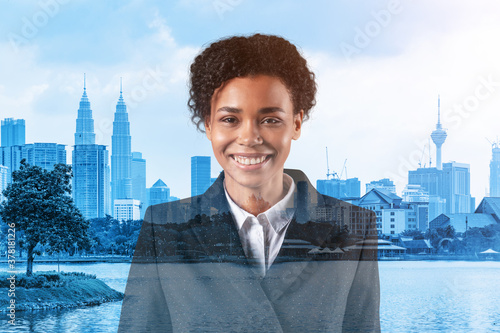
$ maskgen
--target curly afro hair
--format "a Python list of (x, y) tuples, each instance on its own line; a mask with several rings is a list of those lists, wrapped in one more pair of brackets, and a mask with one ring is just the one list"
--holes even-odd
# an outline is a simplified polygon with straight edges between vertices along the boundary
[(190, 68), (190, 96), (188, 104), (191, 114), (191, 119), (198, 129), (203, 132), (201, 126), (210, 115), (211, 110), (211, 100), (215, 90), (223, 85), (227, 81), (237, 77), (245, 77), (259, 75), (267, 75), (279, 78), (287, 88), (291, 96), (295, 114), (304, 111), (304, 121), (308, 118), (309, 112), (315, 104), (316, 86), (314, 73), (310, 71), (304, 58), (293, 44), (281, 37), (272, 35), (255, 34), (250, 36), (235, 36), (222, 39), (213, 43), (203, 50), (195, 59)]

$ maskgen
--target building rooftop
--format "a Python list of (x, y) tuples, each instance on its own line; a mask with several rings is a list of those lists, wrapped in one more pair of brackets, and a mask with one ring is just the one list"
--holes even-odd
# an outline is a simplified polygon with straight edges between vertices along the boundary
[(475, 212), (476, 213), (483, 213), (491, 215), (495, 220), (498, 223), (500, 223), (500, 197), (485, 197), (478, 206)]
[(437, 217), (433, 220), (428, 223), (433, 228), (443, 228), (449, 225), (453, 226), (456, 232), (466, 232), (466, 219), (468, 228), (483, 227), (488, 225), (497, 223), (493, 216), (489, 214), (481, 213), (464, 213), (462, 214), (442, 214)]
[(401, 237), (401, 242), (404, 247), (408, 249), (431, 249), (432, 247), (429, 240), (423, 239), (416, 240), (410, 239), (410, 240), (402, 238)]
[(156, 188), (163, 187), (169, 187), (160, 179), (159, 178), (152, 187)]
[(379, 203), (394, 204), (398, 205), (402, 202), (402, 198), (390, 192), (380, 189), (374, 188), (364, 195), (359, 201), (359, 205), (368, 204)]

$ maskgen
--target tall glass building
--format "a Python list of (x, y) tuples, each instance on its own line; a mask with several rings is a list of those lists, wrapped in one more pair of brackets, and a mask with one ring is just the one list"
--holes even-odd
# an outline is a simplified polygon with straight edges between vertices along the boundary
[(160, 179), (158, 179), (158, 180), (152, 187), (148, 189), (148, 206), (159, 204), (171, 201), (170, 198), (170, 190), (168, 186)]
[(19, 146), (25, 144), (25, 119), (19, 119), (7, 118), (1, 121), (1, 147)]
[(4, 200), (3, 191), (4, 190), (7, 188), (8, 184), (8, 175), (9, 171), (8, 167), (0, 165), (0, 202)]
[(203, 194), (211, 185), (211, 160), (210, 156), (191, 156), (191, 196), (195, 196)]
[(343, 180), (334, 178), (335, 179), (317, 180), (316, 184), (318, 192), (322, 194), (330, 196), (339, 199), (356, 198), (360, 198), (360, 190), (361, 184), (358, 178), (352, 178)]
[(20, 163), (23, 157), (23, 146), (12, 146), (8, 147), (0, 147), (0, 164), (8, 168), (7, 177), (7, 182), (10, 183), (12, 182), (12, 172), (18, 170), (20, 166)]
[(0, 159), (0, 165), (7, 167), (7, 181), (9, 184), (12, 180), (12, 171), (18, 170), (22, 159), (22, 150), (25, 143), (25, 119), (20, 119), (7, 118), (1, 121), (1, 136)]
[(442, 170), (435, 168), (419, 168), (416, 170), (409, 171), (409, 184), (421, 185), (422, 189), (428, 192), (430, 196), (437, 196), (445, 201), (445, 213), (449, 214), (464, 213), (469, 213), (474, 211), (475, 200), (471, 197), (470, 190), (470, 168), (469, 164), (452, 162), (442, 164)]
[(106, 214), (110, 214), (110, 199), (108, 153), (105, 145), (90, 144), (85, 145), (75, 145), (73, 153), (73, 196), (75, 203), (85, 218), (92, 218), (105, 217)]
[(53, 143), (34, 143), (24, 145), (22, 151), (22, 158), (26, 159), (26, 162), (31, 165), (36, 165), (48, 170), (53, 170), (54, 165), (60, 163), (66, 164), (66, 154), (65, 145)]
[(141, 219), (144, 215), (147, 203), (146, 202), (147, 198), (146, 185), (146, 160), (142, 158), (142, 153), (138, 152), (132, 152), (132, 166), (131, 170), (132, 186), (132, 197), (137, 200), (141, 201), (140, 207), (140, 211)]
[(122, 94), (122, 90), (120, 86), (120, 94), (118, 102), (116, 106), (116, 111), (114, 115), (112, 141), (111, 164), (111, 198), (113, 206), (116, 199), (132, 199), (132, 179), (131, 175), (132, 161), (131, 145), (130, 124), (128, 120), (128, 116), (126, 106)]
[(5, 118), (1, 123), (1, 135), (2, 145), (0, 148), (0, 165), (7, 167), (6, 179), (9, 184), (12, 180), (12, 172), (20, 169), (20, 160), (25, 159), (28, 164), (38, 166), (48, 170), (52, 170), (54, 165), (58, 163), (62, 163), (66, 164), (66, 154), (65, 145), (53, 143), (39, 143), (25, 144), (25, 120), (21, 119)]
[(104, 217), (111, 212), (110, 193), (109, 158), (106, 146), (95, 144), (95, 139), (94, 126), (90, 104), (86, 91), (86, 86), (84, 82), (84, 91), (81, 99), (76, 122), (75, 142), (72, 159), (73, 167), (73, 197), (76, 205), (82, 213), (85, 218), (91, 218)]

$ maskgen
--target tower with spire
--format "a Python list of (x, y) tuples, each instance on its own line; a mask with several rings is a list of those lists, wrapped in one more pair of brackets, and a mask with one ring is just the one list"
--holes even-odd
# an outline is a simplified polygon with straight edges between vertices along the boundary
[(447, 134), (440, 121), (440, 97), (438, 94), (438, 121), (435, 130), (431, 133), (431, 137), (436, 146), (436, 167), (422, 168), (408, 171), (408, 184), (419, 185), (429, 194), (429, 210), (428, 214), (429, 222), (441, 214), (456, 214), (469, 213), (475, 210), (475, 200), (470, 193), (470, 165), (466, 163), (460, 163), (453, 161), (446, 163), (442, 163), (441, 148), (447, 137)]
[(86, 90), (86, 78), (84, 74), (84, 89), (79, 108), (76, 122), (75, 143), (73, 149), (72, 162), (74, 178), (73, 179), (73, 196), (75, 203), (85, 218), (89, 219), (92, 218), (104, 217), (111, 212), (109, 178), (109, 158), (106, 146), (95, 144), (94, 124), (92, 116), (92, 112)]
[(94, 122), (92, 116), (92, 112), (86, 90), (86, 76), (84, 73), (84, 89), (83, 94), (80, 101), (78, 112), (78, 116), (76, 122), (75, 145), (88, 144), (95, 144)]
[(447, 135), (446, 130), (442, 128), (442, 126), (440, 122), (440, 97), (438, 94), (438, 121), (436, 127), (436, 129), (432, 132), (431, 137), (433, 141), (436, 146), (436, 167), (438, 170), (442, 170), (441, 148), (447, 137)]
[(132, 199), (132, 185), (131, 170), (132, 158), (131, 145), (130, 124), (128, 118), (126, 105), (123, 98), (122, 89), (122, 82), (120, 78), (120, 95), (116, 107), (116, 111), (114, 115), (112, 142), (111, 167), (111, 174), (112, 178), (111, 185), (111, 196), (113, 205), (116, 199)]

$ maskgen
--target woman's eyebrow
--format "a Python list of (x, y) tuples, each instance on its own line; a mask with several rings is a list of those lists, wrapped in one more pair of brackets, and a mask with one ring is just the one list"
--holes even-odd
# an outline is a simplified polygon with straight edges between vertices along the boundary
[[(261, 114), (267, 114), (276, 112), (280, 112), (285, 113), (285, 112), (282, 108), (278, 107), (265, 107), (260, 109), (259, 109), (258, 113)], [(215, 112), (220, 112), (237, 113), (241, 113), (242, 109), (236, 107), (224, 106), (220, 108)]]
[(285, 112), (282, 108), (278, 107), (267, 107), (260, 109), (258, 112), (261, 114), (266, 114), (270, 113), (279, 112), (285, 113)]
[(225, 106), (220, 108), (215, 112), (222, 112), (237, 113), (241, 113), (242, 111), (241, 109), (234, 107)]

